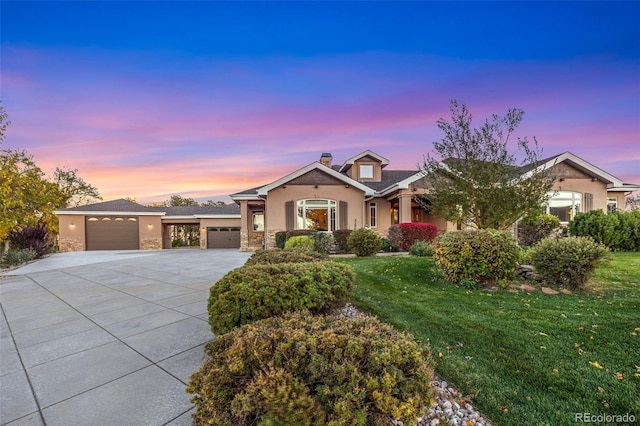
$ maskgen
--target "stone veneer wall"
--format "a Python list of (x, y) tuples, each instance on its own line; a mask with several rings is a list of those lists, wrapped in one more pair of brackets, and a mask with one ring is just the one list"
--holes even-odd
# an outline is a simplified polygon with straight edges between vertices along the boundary
[(160, 238), (151, 238), (147, 239), (143, 239), (141, 242), (141, 247), (139, 247), (143, 250), (161, 250), (162, 248), (162, 239)]
[(58, 243), (58, 247), (60, 252), (67, 252), (84, 251), (85, 249), (84, 241), (78, 239), (64, 238), (60, 238)]

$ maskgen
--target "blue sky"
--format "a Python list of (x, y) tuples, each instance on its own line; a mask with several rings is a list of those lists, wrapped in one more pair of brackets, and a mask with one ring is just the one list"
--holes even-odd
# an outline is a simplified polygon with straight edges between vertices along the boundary
[(200, 199), (214, 198), (269, 182), (311, 162), (328, 150), (338, 163), (368, 148), (392, 160), (390, 168), (413, 169), (440, 136), (436, 120), (448, 116), (449, 98), (467, 104), (479, 122), (493, 113), (504, 114), (508, 108), (519, 107), (527, 112), (517, 135), (536, 137), (547, 156), (570, 151), (630, 183), (640, 183), (640, 2), (54, 2), (1, 2), (1, 97), (12, 122), (5, 141), (7, 147), (27, 149), (47, 173), (57, 165), (78, 168), (81, 176), (98, 187), (105, 199), (129, 196), (143, 202), (163, 200), (176, 193)]

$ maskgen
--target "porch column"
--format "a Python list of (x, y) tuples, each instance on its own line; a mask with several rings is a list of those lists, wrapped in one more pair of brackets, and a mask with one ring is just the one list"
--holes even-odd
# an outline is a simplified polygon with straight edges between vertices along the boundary
[(240, 227), (240, 251), (249, 251), (249, 227), (248, 223), (250, 219), (249, 218), (248, 202), (243, 200), (244, 201), (240, 201), (240, 212), (241, 216)]
[(399, 223), (408, 223), (412, 222), (412, 211), (411, 207), (412, 199), (412, 193), (400, 193), (398, 199), (399, 197)]

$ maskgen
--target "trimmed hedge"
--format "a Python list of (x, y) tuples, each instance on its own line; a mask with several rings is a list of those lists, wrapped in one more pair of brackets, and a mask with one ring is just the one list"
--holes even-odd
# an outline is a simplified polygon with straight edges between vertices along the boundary
[(286, 250), (275, 249), (271, 250), (261, 250), (254, 252), (244, 265), (247, 266), (262, 264), (296, 263), (319, 261), (326, 259), (326, 255), (315, 252), (306, 252), (298, 250)]
[(400, 332), (372, 317), (348, 319), (326, 316), (315, 317), (297, 313), (263, 320), (243, 326), (210, 342), (205, 349), (208, 357), (201, 369), (192, 375), (187, 391), (194, 395), (191, 400), (195, 405), (194, 425), (386, 425), (394, 418), (407, 424), (414, 424), (431, 404), (430, 382), (433, 376), (427, 348), (416, 343), (411, 336)]
[(606, 214), (601, 210), (593, 210), (589, 212), (576, 214), (575, 218), (569, 223), (569, 231), (572, 236), (590, 237), (595, 241), (605, 245), (614, 251), (640, 251), (640, 210), (636, 210), (628, 212), (618, 211), (612, 213)]
[(577, 289), (583, 287), (592, 275), (596, 267), (606, 261), (609, 251), (607, 247), (594, 241), (588, 237), (567, 237), (555, 240), (549, 239), (543, 240), (531, 250), (530, 257), (531, 261), (535, 267), (537, 273), (544, 281), (573, 289)]
[(288, 312), (308, 309), (314, 312), (323, 312), (338, 304), (346, 303), (349, 299), (354, 285), (355, 275), (351, 266), (331, 262), (305, 262), (247, 266), (231, 271), (210, 288), (210, 294), (208, 302), (209, 323), (214, 334), (226, 333), (236, 327), (258, 320)]
[(351, 232), (351, 233), (347, 239), (347, 244), (349, 251), (359, 257), (372, 256), (379, 252), (382, 247), (382, 239), (376, 233), (369, 229), (364, 228), (360, 228)]
[(443, 234), (436, 238), (433, 243), (435, 262), (442, 270), (447, 280), (457, 283), (463, 280), (479, 283), (487, 282), (492, 283), (501, 279), (509, 279), (513, 277), (517, 266), (519, 252), (511, 233), (507, 231), (488, 230), (458, 231)]
[(553, 231), (560, 227), (560, 221), (558, 217), (550, 214), (541, 214), (534, 216), (526, 217), (519, 222), (518, 227), (518, 240), (520, 245), (527, 247), (534, 245), (543, 239), (549, 237)]
[(424, 241), (431, 242), (438, 236), (438, 230), (435, 225), (426, 223), (400, 223), (402, 224), (392, 225), (389, 229), (388, 236), (394, 246), (398, 247), (404, 251), (408, 251), (413, 244), (417, 241)]

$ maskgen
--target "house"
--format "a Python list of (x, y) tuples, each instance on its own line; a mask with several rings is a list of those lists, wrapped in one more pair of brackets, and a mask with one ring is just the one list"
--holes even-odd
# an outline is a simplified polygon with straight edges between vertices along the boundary
[[(394, 170), (388, 166), (391, 161), (376, 153), (368, 150), (335, 165), (331, 154), (323, 153), (318, 160), (268, 184), (230, 195), (236, 204), (219, 207), (179, 207), (151, 208), (123, 200), (111, 201), (57, 211), (60, 223), (60, 251), (107, 249), (151, 249), (170, 248), (169, 225), (195, 224), (199, 225), (201, 248), (232, 247), (245, 251), (275, 247), (275, 232), (299, 229), (311, 229), (322, 231), (366, 227), (385, 233), (391, 225), (406, 222), (423, 222), (435, 224), (441, 232), (454, 230), (458, 226), (424, 210), (416, 201), (416, 197), (428, 193), (428, 179), (418, 170)], [(552, 168), (556, 179), (547, 208), (548, 213), (558, 216), (563, 223), (568, 223), (576, 213), (597, 209), (605, 211), (624, 207), (626, 194), (640, 189), (640, 185), (626, 184), (616, 177), (568, 152), (542, 160), (540, 168)], [(524, 166), (520, 170), (520, 175), (535, 173), (533, 167)]]

